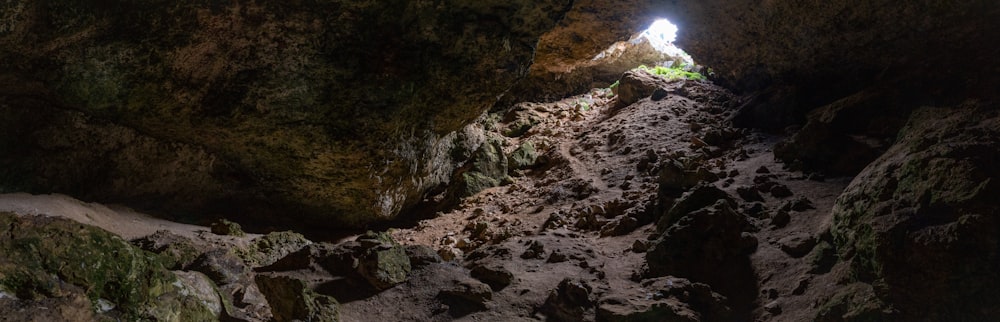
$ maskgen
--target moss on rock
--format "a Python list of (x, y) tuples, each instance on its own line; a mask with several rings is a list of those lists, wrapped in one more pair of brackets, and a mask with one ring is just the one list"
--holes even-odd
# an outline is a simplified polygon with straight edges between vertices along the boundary
[(199, 299), (184, 292), (177, 277), (162, 266), (163, 260), (130, 244), (121, 238), (103, 230), (64, 219), (38, 216), (20, 216), (8, 213), (0, 213), (0, 281), (0, 288), (12, 293), (23, 299), (35, 299), (63, 296), (62, 282), (82, 287), (94, 305), (101, 299), (114, 303), (117, 311), (130, 320), (185, 321), (218, 319)]

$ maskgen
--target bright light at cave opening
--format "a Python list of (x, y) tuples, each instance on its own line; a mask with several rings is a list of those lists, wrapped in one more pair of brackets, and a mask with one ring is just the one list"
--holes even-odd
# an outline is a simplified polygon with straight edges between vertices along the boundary
[(678, 58), (685, 64), (693, 65), (694, 63), (690, 56), (681, 49), (675, 46), (673, 42), (676, 38), (678, 27), (672, 23), (665, 19), (657, 19), (647, 29), (640, 33), (636, 39), (640, 39), (644, 38), (649, 41), (652, 46), (659, 51)]
[(678, 30), (678, 27), (665, 19), (658, 19), (648, 28), (642, 34), (652, 40), (658, 40), (664, 42), (673, 42), (676, 38), (676, 34)]
[(613, 45), (593, 58), (594, 61), (607, 58), (619, 56), (633, 46), (639, 45), (644, 42), (648, 43), (652, 47), (656, 50), (672, 57), (670, 64), (675, 67), (684, 66), (694, 66), (695, 64), (691, 56), (673, 44), (679, 29), (677, 26), (665, 19), (657, 19), (645, 30), (635, 35), (628, 42), (620, 42)]

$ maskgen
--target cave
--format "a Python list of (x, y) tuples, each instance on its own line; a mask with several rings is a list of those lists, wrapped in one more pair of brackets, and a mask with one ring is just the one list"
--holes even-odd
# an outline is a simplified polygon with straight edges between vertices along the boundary
[[(13, 0), (0, 3), (0, 318), (12, 321), (752, 321), (990, 321), (1000, 319), (1000, 174), (1000, 114), (995, 105), (1000, 94), (1000, 5), (987, 0), (847, 3), (782, 0), (311, 1), (165, 1), (159, 0), (43, 1)], [(646, 30), (663, 19), (675, 25), (677, 50), (663, 50), (668, 37)]]

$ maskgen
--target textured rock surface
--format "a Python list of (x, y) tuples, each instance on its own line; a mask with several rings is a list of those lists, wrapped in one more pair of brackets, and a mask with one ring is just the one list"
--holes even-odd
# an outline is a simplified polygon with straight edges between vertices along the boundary
[(999, 278), (997, 268), (1000, 250), (996, 241), (1000, 236), (1000, 208), (995, 199), (1000, 190), (996, 162), (1000, 156), (1000, 116), (992, 107), (974, 103), (956, 108), (924, 108), (916, 111), (902, 131), (896, 144), (858, 175), (837, 201), (833, 209), (834, 221), (831, 231), (842, 258), (850, 259), (853, 279), (877, 285), (875, 294), (895, 308), (902, 319), (952, 319), (979, 320), (997, 316)]
[(0, 213), (0, 237), (3, 241), (0, 245), (0, 288), (22, 300), (33, 301), (48, 299), (73, 302), (81, 288), (95, 310), (99, 303), (106, 302), (113, 308), (109, 315), (118, 315), (129, 320), (150, 319), (161, 321), (173, 321), (214, 320), (218, 318), (219, 307), (217, 300), (197, 298), (200, 293), (187, 291), (177, 276), (163, 267), (158, 257), (131, 245), (119, 237), (102, 230), (64, 219), (36, 216), (22, 217), (8, 213)]
[[(1000, 12), (991, 1), (965, 1), (948, 3), (921, 1), (902, 4), (890, 1), (876, 1), (863, 4), (835, 2), (818, 5), (782, 0), (760, 3), (745, 1), (689, 1), (665, 3), (662, 9), (673, 22), (683, 26), (677, 40), (689, 53), (718, 70), (725, 71), (722, 78), (736, 84), (767, 85), (756, 81), (770, 79), (783, 80), (814, 79), (818, 76), (844, 75), (849, 78), (838, 81), (839, 85), (859, 80), (870, 80), (880, 69), (912, 66), (932, 62), (936, 66), (947, 65), (969, 67), (992, 59), (984, 57), (971, 61), (960, 61), (965, 58), (972, 58), (990, 48), (976, 48), (976, 40), (995, 40), (998, 35), (995, 19)], [(995, 62), (988, 65), (996, 67)]]
[(0, 111), (3, 190), (60, 191), (84, 197), (190, 210), (216, 207), (230, 213), (271, 215), (278, 209), (319, 223), (352, 225), (391, 217), (420, 200), (423, 190), (448, 180), (452, 167), (447, 157), (452, 132), (469, 123), (528, 70), (538, 38), (562, 17), (570, 1), (481, 1), (247, 2), (220, 3), (112, 0), (97, 6), (79, 2), (8, 1), (0, 6)]

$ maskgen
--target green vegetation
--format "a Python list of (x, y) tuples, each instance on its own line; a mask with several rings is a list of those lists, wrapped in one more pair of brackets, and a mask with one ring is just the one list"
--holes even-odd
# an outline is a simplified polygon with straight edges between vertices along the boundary
[(685, 70), (684, 67), (672, 67), (656, 66), (651, 68), (645, 65), (641, 65), (633, 70), (642, 70), (654, 75), (660, 76), (671, 80), (678, 79), (701, 80), (708, 80), (705, 76), (699, 73)]

